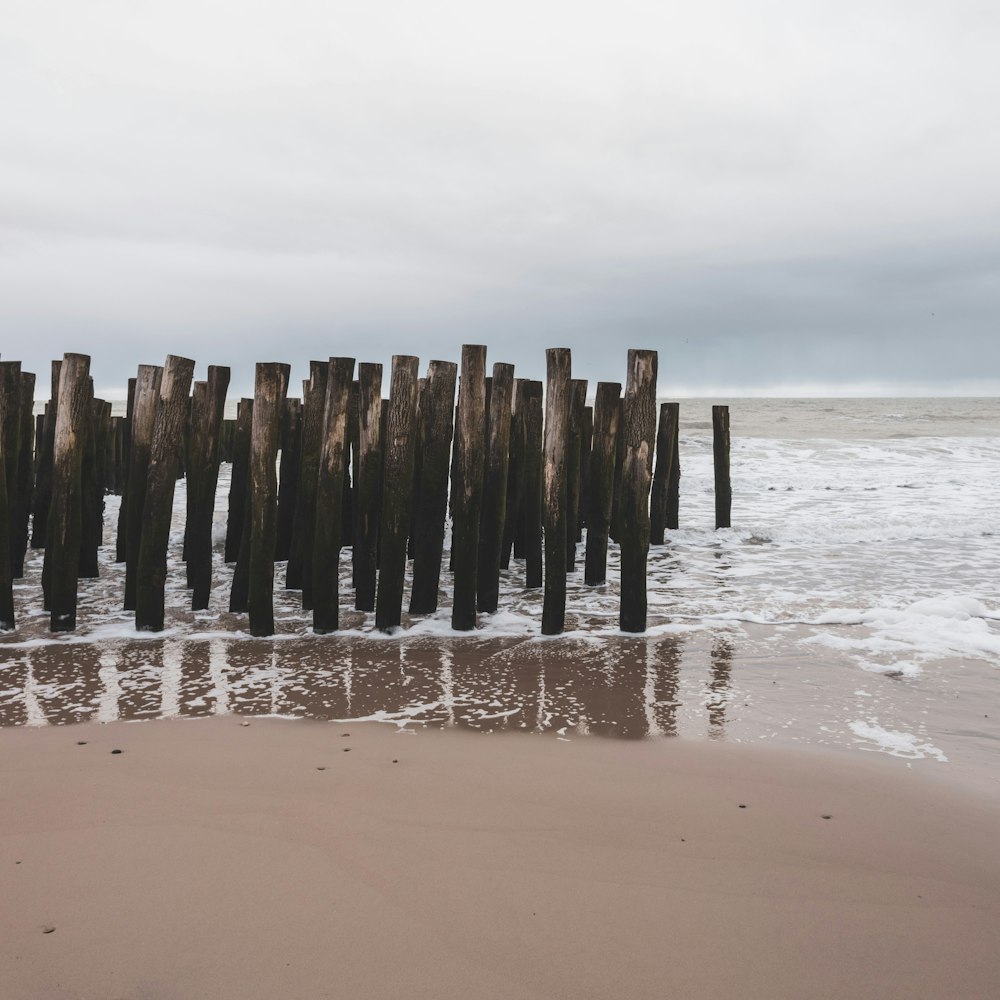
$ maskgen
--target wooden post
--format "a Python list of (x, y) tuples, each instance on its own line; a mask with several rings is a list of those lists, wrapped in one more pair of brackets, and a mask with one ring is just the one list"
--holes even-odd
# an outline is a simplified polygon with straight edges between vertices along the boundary
[(334, 357), (329, 359), (324, 410), (323, 431), (315, 501), (316, 509), (312, 563), (312, 590), (313, 630), (318, 634), (325, 634), (339, 629), (339, 571), (344, 493), (345, 455), (348, 444), (348, 418), (355, 359)]
[(506, 506), (510, 443), (510, 432), (514, 377), (514, 365), (495, 363), (493, 369), (490, 403), (488, 457), (486, 465), (480, 527), (477, 573), (477, 605), (480, 612), (495, 613), (498, 607), (500, 562)]
[(103, 401), (93, 398), (93, 380), (88, 378), (88, 412), (85, 424), (81, 470), (81, 538), (78, 574), (80, 578), (93, 579), (99, 577), (99, 566), (98, 555), (103, 533), (103, 483), (99, 480), (98, 446), (100, 413), (103, 409)]
[(673, 444), (672, 453), (673, 458), (670, 469), (667, 488), (666, 513), (666, 528), (671, 531), (679, 528), (679, 484), (681, 473), (679, 451), (679, 403), (669, 403), (672, 410)]
[(15, 479), (18, 462), (17, 450), (20, 443), (21, 389), (20, 362), (0, 362), (0, 631), (12, 631), (16, 627), (13, 594), (12, 551), (11, 541), (13, 525), (12, 511), (16, 504), (16, 482), (12, 482), (8, 488), (8, 477)]
[(524, 488), (523, 511), (523, 547), (525, 563), (525, 588), (540, 588), (543, 582), (542, 530), (543, 462), (543, 441), (542, 382), (530, 381), (524, 389)]
[(17, 476), (18, 482), (16, 507), (11, 510), (15, 529), (11, 556), (12, 576), (16, 579), (24, 576), (24, 563), (27, 549), (29, 521), (34, 487), (34, 461), (33, 444), (35, 427), (33, 418), (34, 396), (36, 378), (34, 374), (21, 371), (21, 384), (20, 440)]
[(593, 442), (593, 406), (584, 406), (581, 437), (580, 488), (579, 509), (576, 542), (583, 541), (583, 531), (587, 526), (587, 520), (590, 504), (591, 465)]
[(189, 454), (188, 490), (195, 496), (193, 508), (189, 503), (187, 583), (192, 590), (192, 611), (208, 609), (212, 579), (212, 534), (220, 461), (221, 432), (227, 391), (231, 376), (230, 367), (209, 365), (207, 381), (196, 384), (192, 402), (192, 430)]
[(277, 526), (278, 483), (276, 469), (279, 439), (290, 372), (289, 365), (278, 363), (257, 363), (256, 368), (250, 456), (250, 538), (248, 606), (250, 633), (254, 636), (268, 636), (274, 633), (273, 587)]
[(448, 498), (449, 463), (454, 429), (454, 406), (458, 366), (451, 362), (432, 360), (429, 364), (420, 413), (420, 448), (422, 456), (413, 540), (414, 554), (412, 587), (409, 608), (409, 614), (431, 614), (437, 610)]
[(583, 421), (586, 402), (587, 380), (571, 379), (568, 404), (567, 444), (566, 459), (567, 504), (566, 519), (567, 545), (567, 560), (566, 569), (569, 573), (575, 569), (576, 549), (580, 508), (581, 484)]
[(129, 469), (131, 453), (132, 430), (137, 379), (133, 377), (128, 380), (126, 415), (122, 423), (122, 441), (120, 494), (121, 498), (116, 536), (116, 552), (115, 561), (119, 563), (126, 562), (127, 548), (127, 512)]
[(400, 625), (406, 561), (407, 533), (410, 521), (416, 436), (415, 418), (419, 359), (412, 356), (393, 356), (385, 451), (384, 479), (386, 486), (382, 504), (380, 530), (380, 565), (376, 603), (376, 629), (388, 631)]
[(81, 528), (81, 474), (83, 439), (89, 404), (89, 374), (90, 358), (84, 355), (65, 354), (61, 366), (53, 445), (52, 488), (47, 524), (48, 537), (43, 566), (43, 584), (50, 613), (50, 628), (52, 632), (73, 631), (76, 625), (77, 591)]
[(657, 362), (657, 352), (630, 349), (628, 353), (628, 373), (624, 404), (624, 450), (622, 470), (621, 515), (621, 572), (620, 629), (626, 632), (643, 632), (646, 628), (647, 599), (646, 588), (646, 572), (649, 543), (649, 497), (656, 417), (655, 405)]
[(621, 383), (599, 382), (597, 388), (594, 409), (594, 429), (590, 469), (589, 506), (588, 515), (585, 562), (585, 584), (592, 586), (603, 584), (606, 580), (607, 552), (614, 486), (614, 477), (621, 410)]
[(463, 345), (458, 400), (458, 416), (455, 436), (452, 503), (453, 519), (451, 552), (454, 570), (454, 589), (451, 626), (456, 630), (467, 631), (475, 629), (480, 521), (485, 460), (486, 434), (485, 428), (486, 398), (485, 366), (487, 348), (481, 345)]
[(517, 543), (517, 556), (523, 558), (524, 452), (525, 440), (524, 412), (526, 406), (524, 393), (528, 380), (515, 378), (514, 397), (511, 421), (506, 504), (505, 509), (504, 531), (501, 549), (500, 569), (509, 569), (512, 551)]
[(56, 360), (51, 363), (51, 383), (50, 398), (44, 413), (42, 436), (37, 452), (35, 489), (32, 505), (32, 524), (31, 547), (36, 550), (45, 548), (47, 540), (47, 516), (51, 500), (53, 451), (60, 381), (61, 361)]
[(296, 398), (285, 399), (280, 445), (281, 455), (278, 496), (276, 548), (275, 555), (276, 561), (285, 561), (289, 558), (294, 512), (298, 487), (302, 428), (302, 401)]
[(126, 521), (125, 536), (126, 574), (123, 608), (128, 612), (136, 609), (139, 552), (143, 525), (143, 515), (147, 486), (151, 445), (163, 371), (159, 366), (139, 365), (137, 374), (131, 432), (131, 444), (127, 488), (125, 498)]
[(357, 380), (353, 380), (350, 385), (346, 423), (346, 433), (343, 458), (344, 469), (343, 474), (343, 493), (340, 540), (341, 548), (352, 547), (354, 518), (355, 490), (354, 476), (356, 475), (359, 429), (359, 386)]
[(676, 404), (664, 403), (660, 407), (656, 446), (656, 464), (652, 484), (650, 503), (650, 545), (664, 545), (664, 531), (666, 524), (668, 486), (670, 479), (673, 460), (674, 438), (674, 428), (673, 421), (676, 416)]
[(253, 398), (242, 398), (239, 403), (236, 427), (234, 434), (227, 525), (224, 556), (226, 564), (238, 561), (243, 535), (243, 529), (246, 513), (249, 478), (249, 460), (253, 413)]
[(611, 517), (609, 527), (609, 538), (617, 543), (621, 541), (621, 515), (622, 473), (624, 454), (624, 402), (620, 399), (618, 404), (619, 410), (618, 424), (620, 431), (617, 437), (614, 470)]
[(715, 515), (716, 529), (731, 527), (732, 492), (730, 474), (730, 424), (729, 407), (725, 405), (712, 405), (713, 429), (713, 442), (715, 497)]
[(355, 610), (370, 612), (375, 610), (377, 572), (378, 530), (380, 511), (383, 458), (381, 428), (382, 401), (381, 396), (382, 370), (381, 364), (363, 362), (358, 365), (358, 407), (359, 429), (357, 460), (355, 471), (355, 508), (352, 564), (355, 588)]
[(547, 636), (563, 632), (565, 617), (567, 549), (567, 457), (571, 370), (571, 353), (569, 348), (555, 348), (546, 350), (547, 371), (544, 443), (544, 597), (541, 632)]
[(174, 495), (181, 453), (184, 426), (188, 412), (188, 402), (195, 364), (192, 360), (172, 355), (167, 357), (163, 372), (149, 455), (147, 488), (142, 512), (143, 524), (138, 556), (135, 618), (136, 630), (157, 632), (163, 630), (167, 554)]
[(411, 505), (410, 522), (408, 530), (407, 553), (408, 560), (413, 560), (415, 556), (415, 541), (417, 513), (421, 503), (420, 492), (422, 481), (422, 431), (423, 423), (422, 408), (425, 404), (425, 397), (427, 377), (418, 378), (415, 414), (415, 425), (416, 445), (414, 455), (413, 484)]
[(329, 361), (310, 361), (310, 378), (303, 383), (303, 423), (299, 467), (299, 481), (292, 530), (291, 548), (286, 571), (285, 589), (302, 589), (302, 609), (312, 610), (312, 565), (319, 463), (323, 442), (323, 430)]

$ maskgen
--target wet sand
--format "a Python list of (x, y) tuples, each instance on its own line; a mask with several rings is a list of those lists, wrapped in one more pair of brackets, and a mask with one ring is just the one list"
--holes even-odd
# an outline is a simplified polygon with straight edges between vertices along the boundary
[(564, 741), (527, 734), (398, 733), (390, 726), (226, 717), (0, 730), (0, 997), (113, 998), (519, 997), (994, 998), (1000, 975), (1000, 806), (891, 760), (859, 755), (686, 741)]

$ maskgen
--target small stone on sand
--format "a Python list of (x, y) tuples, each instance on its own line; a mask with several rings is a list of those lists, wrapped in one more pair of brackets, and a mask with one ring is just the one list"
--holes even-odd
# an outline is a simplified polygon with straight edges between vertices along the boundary
[(42, 926), (42, 934), (52, 934), (55, 930), (55, 926)]
[(112, 755), (118, 755), (123, 753), (124, 752), (120, 749), (113, 749), (111, 752)]

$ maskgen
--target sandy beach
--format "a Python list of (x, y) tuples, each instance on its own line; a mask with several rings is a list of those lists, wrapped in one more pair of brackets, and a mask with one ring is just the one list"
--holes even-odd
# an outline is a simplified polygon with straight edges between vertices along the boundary
[(498, 997), (994, 998), (1000, 971), (999, 805), (893, 760), (864, 755), (686, 741), (562, 741), (530, 734), (404, 733), (390, 726), (228, 717), (0, 730), (0, 995), (5, 998)]

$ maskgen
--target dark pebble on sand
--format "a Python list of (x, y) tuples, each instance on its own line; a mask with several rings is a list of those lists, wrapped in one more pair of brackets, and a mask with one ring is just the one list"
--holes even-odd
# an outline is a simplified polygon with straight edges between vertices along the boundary
[(350, 737), (350, 733), (342, 733), (341, 736), (342, 738), (346, 737)]
[(121, 754), (124, 752), (120, 749), (113, 749), (110, 754), (117, 755)]
[(77, 745), (80, 746), (86, 745), (87, 743), (87, 741), (77, 741)]
[(739, 804), (739, 806), (740, 809), (745, 809), (747, 808), (746, 804), (742, 804), (743, 803)]
[(395, 764), (398, 763), (398, 759), (393, 759), (392, 762), (393, 763)]
[(350, 752), (351, 748), (343, 748), (343, 752)]
[(320, 771), (324, 771), (326, 769), (325, 766), (318, 766), (316, 769)]
[(42, 934), (52, 934), (55, 930), (55, 926), (42, 926)]
[(832, 814), (823, 814), (822, 817), (824, 820), (828, 820), (832, 818)]

